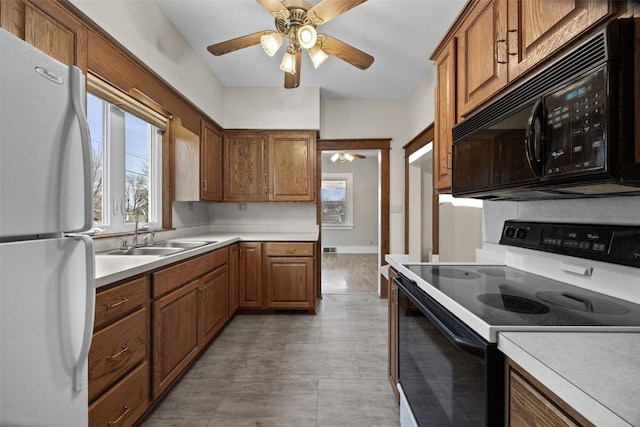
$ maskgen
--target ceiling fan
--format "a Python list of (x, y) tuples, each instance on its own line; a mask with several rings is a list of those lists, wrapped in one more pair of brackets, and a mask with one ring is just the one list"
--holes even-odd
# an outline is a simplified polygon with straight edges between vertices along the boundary
[(333, 162), (339, 161), (342, 162), (348, 161), (350, 162), (357, 158), (363, 159), (367, 157), (366, 156), (361, 154), (355, 153), (335, 153), (331, 156), (330, 160)]
[(284, 88), (297, 88), (300, 84), (300, 77), (302, 53), (303, 48), (307, 50), (313, 64), (316, 69), (331, 55), (343, 60), (360, 69), (365, 70), (373, 63), (374, 58), (350, 45), (328, 35), (317, 33), (316, 27), (331, 20), (366, 1), (367, 0), (323, 0), (314, 6), (303, 0), (258, 0), (256, 1), (275, 17), (275, 23), (276, 31), (266, 30), (243, 36), (208, 46), (206, 50), (217, 56), (255, 45), (260, 43), (267, 54), (272, 57), (283, 43), (285, 36), (288, 40), (288, 45), (279, 69), (284, 71)]

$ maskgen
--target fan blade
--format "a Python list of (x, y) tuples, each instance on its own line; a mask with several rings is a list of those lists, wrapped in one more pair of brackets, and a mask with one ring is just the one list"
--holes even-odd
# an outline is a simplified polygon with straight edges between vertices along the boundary
[(255, 45), (261, 43), (261, 36), (267, 31), (261, 31), (222, 42), (208, 46), (207, 49), (211, 54), (218, 56), (241, 49)]
[(262, 6), (271, 14), (276, 18), (280, 18), (285, 19), (289, 18), (290, 14), (289, 10), (278, 0), (257, 0), (260, 5)]
[(368, 0), (324, 0), (319, 3), (307, 11), (307, 16), (314, 25), (319, 25), (327, 22), (357, 6), (367, 1)]
[(354, 157), (362, 159), (366, 158), (366, 156), (358, 153), (349, 153)]
[(301, 63), (302, 57), (302, 50), (297, 50), (295, 57), (296, 62), (295, 65), (296, 74), (292, 74), (285, 72), (285, 76), (284, 87), (288, 89), (297, 88), (300, 84)]
[(362, 70), (366, 70), (374, 61), (373, 57), (339, 40), (327, 35), (318, 35), (321, 50), (328, 54), (335, 56)]

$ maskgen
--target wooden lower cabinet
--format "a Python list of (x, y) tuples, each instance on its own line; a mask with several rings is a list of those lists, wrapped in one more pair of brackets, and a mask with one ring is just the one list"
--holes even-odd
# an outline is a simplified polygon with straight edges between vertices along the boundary
[(200, 350), (198, 336), (198, 293), (201, 281), (196, 280), (153, 302), (153, 398), (155, 399), (178, 377)]
[(262, 269), (262, 243), (247, 242), (239, 243), (239, 308), (262, 308), (264, 305), (262, 287), (263, 280)]
[(590, 427), (594, 425), (581, 415), (520, 367), (512, 361), (508, 361), (509, 374), (508, 379), (509, 384), (508, 403), (508, 426), (513, 427), (522, 427), (535, 426), (540, 427), (581, 426)]
[(235, 243), (229, 247), (228, 265), (229, 277), (229, 319), (233, 316), (239, 307), (239, 244)]
[(110, 390), (89, 406), (89, 426), (122, 426), (124, 427), (133, 426), (136, 422), (145, 412), (149, 404), (149, 367), (147, 362), (144, 362)]
[(150, 403), (149, 370), (149, 275), (122, 282), (103, 290), (99, 290), (96, 296), (95, 324), (93, 338), (88, 360), (89, 423), (91, 427), (97, 426), (118, 425), (129, 426), (135, 424), (148, 408)]
[(391, 266), (389, 270), (388, 285), (389, 289), (388, 294), (388, 378), (397, 403), (399, 404), (399, 392), (397, 386), (399, 377), (398, 374), (398, 288), (393, 280), (397, 273)]
[(199, 340), (202, 347), (207, 344), (224, 325), (229, 317), (229, 282), (228, 267), (226, 263), (204, 276), (201, 280), (199, 289), (200, 295), (199, 318)]
[(239, 276), (240, 296), (239, 307), (255, 309), (281, 309), (304, 310), (315, 313), (315, 281), (316, 275), (315, 264), (315, 242), (248, 242), (240, 244)]

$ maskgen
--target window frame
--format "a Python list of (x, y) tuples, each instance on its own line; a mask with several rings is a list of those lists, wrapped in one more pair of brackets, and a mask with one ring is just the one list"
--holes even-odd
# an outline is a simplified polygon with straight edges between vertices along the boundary
[[(87, 104), (91, 95), (101, 101), (102, 109), (102, 224), (96, 224), (94, 228), (103, 229), (106, 235), (113, 235), (132, 232), (135, 227), (135, 221), (127, 222), (126, 215), (127, 178), (126, 165), (126, 115), (128, 114), (148, 124), (147, 131), (148, 152), (147, 163), (148, 191), (147, 210), (143, 224), (153, 229), (160, 229), (162, 225), (163, 203), (163, 185), (162, 181), (163, 149), (164, 132), (166, 132), (166, 123), (159, 122), (157, 113), (145, 114), (143, 110), (148, 108), (113, 88), (108, 89), (113, 93), (106, 92), (104, 85), (100, 87), (89, 83), (97, 79), (88, 77), (87, 82)], [(123, 188), (114, 190), (115, 186)], [(116, 203), (114, 197), (120, 198)], [(127, 101), (132, 101), (130, 106)]]
[(353, 186), (353, 173), (322, 173), (320, 189), (320, 200), (321, 210), (323, 205), (322, 194), (322, 187), (325, 181), (346, 181), (346, 201), (347, 209), (345, 217), (345, 223), (343, 224), (324, 223), (321, 219), (321, 228), (325, 230), (352, 229), (355, 227), (354, 220)]

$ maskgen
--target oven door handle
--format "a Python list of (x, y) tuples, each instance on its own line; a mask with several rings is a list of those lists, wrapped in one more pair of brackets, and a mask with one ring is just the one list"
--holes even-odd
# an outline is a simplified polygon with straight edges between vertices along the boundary
[[(456, 347), (465, 352), (481, 358), (485, 358), (485, 351), (486, 347), (475, 343), (469, 339), (458, 334), (446, 324), (430, 309), (425, 306), (423, 302), (414, 297), (403, 283), (405, 280), (416, 286), (418, 285), (409, 279), (401, 276), (397, 276), (393, 279), (399, 287), (404, 291), (405, 296), (411, 300), (420, 310)], [(448, 317), (448, 322), (454, 325), (465, 326), (460, 320), (451, 315), (442, 314)]]

